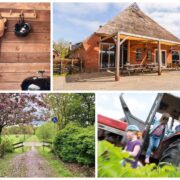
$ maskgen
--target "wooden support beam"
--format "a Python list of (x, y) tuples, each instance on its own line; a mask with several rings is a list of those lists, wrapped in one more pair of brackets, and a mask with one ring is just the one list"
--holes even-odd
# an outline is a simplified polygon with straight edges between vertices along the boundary
[(158, 42), (158, 75), (161, 75), (161, 58), (162, 60), (161, 55), (161, 44), (159, 40)]
[[(130, 36), (126, 36), (120, 43), (121, 46), (129, 37)], [(119, 38), (120, 40), (120, 37)]]
[(116, 48), (116, 66), (115, 77), (115, 81), (119, 81), (120, 75), (119, 77), (120, 72), (119, 68), (120, 62), (119, 64), (120, 56), (120, 45), (119, 32), (117, 33)]
[(124, 55), (124, 44), (122, 44), (122, 50), (121, 63), (121, 67), (123, 67)]
[(100, 40), (102, 41), (99, 42), (102, 42), (115, 36), (117, 34), (115, 33), (112, 34), (107, 36)]
[(127, 63), (130, 63), (130, 40), (128, 40), (128, 48), (127, 59)]

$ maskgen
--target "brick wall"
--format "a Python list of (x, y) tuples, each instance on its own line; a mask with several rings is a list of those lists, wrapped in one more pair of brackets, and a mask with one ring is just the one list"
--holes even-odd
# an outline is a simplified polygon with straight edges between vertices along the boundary
[[(86, 72), (95, 72), (99, 70), (99, 47), (100, 37), (95, 34), (92, 34), (91, 36), (86, 39), (83, 43), (83, 47), (78, 50), (77, 50), (70, 55), (70, 58), (74, 58), (81, 59), (83, 63), (84, 68)], [(133, 64), (140, 64), (143, 59), (145, 64), (153, 63), (155, 59), (155, 51), (157, 48), (157, 43), (151, 44), (153, 43), (147, 43), (147, 45), (143, 44), (140, 43), (142, 42), (135, 41), (131, 41), (130, 63)], [(170, 46), (162, 45), (161, 44), (161, 49), (164, 50), (166, 50), (166, 65), (170, 63), (172, 63), (172, 54), (170, 50)], [(142, 54), (142, 59), (138, 61), (136, 59), (136, 50), (137, 48), (141, 48), (143, 53)], [(146, 58), (147, 50), (151, 50), (151, 60), (147, 60)]]
[[(131, 41), (131, 48), (130, 59), (132, 64), (136, 64), (141, 63), (141, 61), (137, 61), (136, 58), (136, 50), (137, 48), (141, 48), (143, 53), (142, 54), (142, 61), (145, 58), (146, 59), (146, 56), (147, 50), (151, 50), (151, 60), (147, 60), (145, 62), (146, 64), (154, 62), (155, 58), (155, 51), (157, 48), (157, 44), (147, 44), (147, 46), (144, 44), (137, 43), (137, 41)], [(164, 50), (166, 50), (166, 62), (167, 64), (172, 63), (172, 54), (170, 50), (170, 46), (162, 45), (161, 44), (161, 49)]]
[(70, 55), (70, 58), (77, 58), (82, 60), (84, 68), (86, 72), (93, 72), (98, 71), (99, 59), (99, 45), (100, 37), (95, 34), (90, 35), (84, 42), (83, 40), (83, 47), (76, 51)]

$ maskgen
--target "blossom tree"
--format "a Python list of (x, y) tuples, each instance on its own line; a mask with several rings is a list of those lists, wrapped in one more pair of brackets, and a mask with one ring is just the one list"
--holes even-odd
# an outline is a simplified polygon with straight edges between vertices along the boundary
[[(47, 120), (49, 112), (48, 110), (48, 106), (44, 103), (44, 99), (46, 95), (47, 94), (41, 94), (15, 93), (0, 93), (0, 144), (1, 142), (1, 137), (2, 131), (4, 127), (9, 126), (20, 124), (30, 123), (35, 119), (43, 120)], [(42, 110), (41, 112), (39, 111)]]

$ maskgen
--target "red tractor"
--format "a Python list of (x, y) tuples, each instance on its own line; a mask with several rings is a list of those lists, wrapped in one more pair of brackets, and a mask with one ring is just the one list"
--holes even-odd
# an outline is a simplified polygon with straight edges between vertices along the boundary
[(162, 164), (171, 163), (176, 166), (180, 166), (180, 132), (175, 132), (174, 130), (175, 126), (179, 123), (177, 120), (180, 115), (180, 98), (175, 96), (171, 94), (163, 93), (159, 93), (156, 98), (153, 104), (146, 121), (143, 121), (133, 115), (132, 114), (129, 109), (123, 98), (123, 93), (120, 97), (120, 101), (125, 115), (125, 118), (118, 121), (99, 115), (98, 116), (98, 136), (99, 140), (105, 139), (118, 146), (124, 146), (126, 141), (125, 136), (125, 130), (127, 126), (132, 124), (138, 126), (141, 131), (143, 135), (141, 153), (143, 160), (149, 143), (149, 132), (154, 120), (156, 113), (162, 114), (166, 112), (171, 115), (168, 125), (169, 131), (173, 132), (168, 136), (162, 139), (157, 149), (155, 149), (151, 157), (151, 162), (154, 162)]

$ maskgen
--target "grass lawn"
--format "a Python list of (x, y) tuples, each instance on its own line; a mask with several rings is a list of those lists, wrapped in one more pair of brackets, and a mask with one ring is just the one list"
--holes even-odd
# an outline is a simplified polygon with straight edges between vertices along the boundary
[[(4, 157), (2, 158), (0, 158), (0, 177), (4, 177), (9, 176), (9, 171), (11, 163), (11, 160), (17, 155), (22, 153), (22, 149), (23, 148), (19, 148), (17, 149), (12, 153), (6, 153)], [(25, 152), (29, 150), (29, 147), (24, 147), (24, 151), (23, 152)]]
[[(23, 141), (24, 141), (24, 135), (20, 134), (21, 135), (4, 135), (3, 134), (2, 139), (9, 139), (13, 144), (16, 143)], [(26, 139), (27, 134), (25, 137)]]
[(3, 135), (2, 138), (3, 139), (7, 138), (8, 139), (14, 144), (14, 143), (23, 142), (21, 141), (26, 142), (39, 142), (40, 141), (36, 135), (26, 135), (20, 134), (18, 135)]
[(1, 159), (0, 157), (0, 177), (4, 177), (8, 176), (9, 171), (8, 173), (7, 169), (9, 169), (11, 159), (17, 154), (15, 153), (8, 153), (10, 154), (6, 154), (4, 157), (4, 158)]
[(73, 174), (65, 167), (64, 166), (60, 161), (61, 160), (59, 160), (55, 157), (53, 153), (51, 153), (49, 148), (44, 148), (44, 150), (43, 152), (43, 148), (38, 148), (38, 151), (40, 155), (48, 161), (50, 168), (51, 166), (53, 170), (54, 169), (55, 176), (58, 177), (79, 177), (79, 175), (77, 174)]
[(40, 141), (36, 135), (32, 135), (30, 136), (24, 141), (29, 142), (40, 142)]

